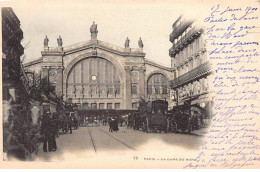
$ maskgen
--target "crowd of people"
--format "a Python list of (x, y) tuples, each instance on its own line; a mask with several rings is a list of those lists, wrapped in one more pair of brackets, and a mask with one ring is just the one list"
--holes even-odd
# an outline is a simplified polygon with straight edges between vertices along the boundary
[(49, 111), (45, 112), (44, 112), (41, 119), (41, 123), (40, 132), (42, 136), (43, 140), (43, 151), (46, 152), (53, 152), (57, 150), (56, 138), (61, 134), (68, 134), (66, 133), (72, 134), (72, 129), (78, 129), (80, 125), (82, 127), (87, 127), (104, 126), (109, 125), (109, 132), (118, 131), (119, 129), (118, 125), (122, 126), (124, 122), (126, 126), (127, 124), (127, 118), (122, 117), (108, 116), (84, 116), (78, 117), (77, 115), (65, 114), (50, 113)]
[(121, 126), (125, 123), (126, 125), (127, 121), (127, 117), (123, 116), (118, 117), (114, 116), (109, 116), (102, 115), (98, 116), (81, 116), (80, 119), (79, 125), (82, 126), (87, 127), (87, 126), (91, 127), (98, 126), (102, 126), (109, 125), (111, 121), (115, 121), (116, 119), (117, 124)]

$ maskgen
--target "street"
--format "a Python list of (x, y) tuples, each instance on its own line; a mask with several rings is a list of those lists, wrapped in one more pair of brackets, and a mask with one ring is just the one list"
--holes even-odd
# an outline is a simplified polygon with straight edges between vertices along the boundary
[(81, 127), (77, 130), (73, 130), (73, 134), (67, 134), (61, 135), (56, 139), (58, 148), (56, 152), (43, 152), (42, 145), (41, 143), (40, 147), (40, 151), (38, 153), (38, 160), (47, 161), (55, 157), (58, 160), (62, 160), (62, 156), (64, 153), (75, 154), (82, 152), (88, 152), (88, 154), (97, 154), (102, 152), (115, 151), (142, 151), (143, 149), (142, 144), (149, 144), (149, 140), (154, 139), (158, 139), (162, 141), (170, 146), (177, 147), (181, 147), (185, 149), (198, 149), (201, 143), (201, 138), (202, 140), (204, 131), (200, 132), (189, 134), (181, 134), (171, 133), (165, 134), (164, 132), (160, 133), (146, 133), (142, 131), (135, 131), (132, 129), (124, 127), (119, 127), (119, 132), (108, 132), (110, 126), (98, 126), (96, 127)]

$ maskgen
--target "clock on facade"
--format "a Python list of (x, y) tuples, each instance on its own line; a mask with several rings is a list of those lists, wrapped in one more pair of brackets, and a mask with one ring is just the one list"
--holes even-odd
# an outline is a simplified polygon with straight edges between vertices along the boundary
[(94, 75), (90, 78), (94, 81), (96, 80), (96, 76)]

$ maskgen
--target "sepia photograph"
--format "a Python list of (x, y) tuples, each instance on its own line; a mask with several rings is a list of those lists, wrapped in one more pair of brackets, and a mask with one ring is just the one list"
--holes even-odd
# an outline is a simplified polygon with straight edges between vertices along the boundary
[[(2, 153), (1, 162), (4, 168), (210, 168), (259, 168), (259, 110), (259, 69), (257, 60), (259, 51), (257, 34), (259, 30), (257, 25), (259, 12), (257, 2), (244, 7), (240, 4), (223, 4), (216, 1), (212, 4), (206, 1), (133, 1), (88, 1), (78, 0), (32, 1), (1, 1), (2, 55), (2, 104), (2, 127), (1, 131)], [(21, 162), (28, 162), (27, 166)]]

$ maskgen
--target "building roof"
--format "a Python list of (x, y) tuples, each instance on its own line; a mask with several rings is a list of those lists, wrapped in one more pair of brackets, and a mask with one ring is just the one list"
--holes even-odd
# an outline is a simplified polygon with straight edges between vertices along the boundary
[(128, 49), (110, 44), (99, 40), (91, 39), (91, 40), (78, 43), (65, 47), (64, 46), (62, 50), (59, 49), (59, 47), (48, 47), (48, 49), (43, 51), (42, 50), (42, 54), (51, 54), (64, 53), (64, 55), (68, 55), (80, 51), (91, 48), (96, 49), (94, 48), (99, 48), (107, 51), (116, 54), (123, 56), (132, 56), (145, 57), (145, 54), (142, 49), (138, 48), (130, 48)]
[(41, 63), (43, 61), (42, 57), (38, 57), (40, 58), (33, 60), (29, 62), (24, 63), (23, 66), (23, 67), (27, 67), (37, 64)]
[(155, 67), (162, 68), (160, 69), (166, 70), (170, 72), (173, 70), (169, 67), (165, 66), (161, 64), (158, 64), (158, 63), (148, 59), (145, 59), (145, 64), (147, 64)]

